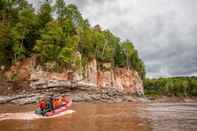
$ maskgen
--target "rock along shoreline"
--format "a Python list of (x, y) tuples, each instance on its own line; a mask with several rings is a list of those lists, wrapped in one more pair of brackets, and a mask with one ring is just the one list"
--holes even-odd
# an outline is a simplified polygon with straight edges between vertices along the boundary
[(137, 94), (132, 94), (118, 90), (117, 89), (112, 87), (104, 88), (97, 88), (94, 84), (82, 81), (76, 81), (52, 80), (35, 80), (33, 81), (1, 81), (0, 84), (0, 104), (6, 104), (10, 103), (22, 105), (36, 103), (38, 97), (42, 97), (47, 96), (52, 94), (56, 96), (65, 95), (71, 97), (74, 102), (104, 102), (108, 103), (127, 102), (131, 102), (142, 101), (140, 102), (149, 101), (143, 95)]

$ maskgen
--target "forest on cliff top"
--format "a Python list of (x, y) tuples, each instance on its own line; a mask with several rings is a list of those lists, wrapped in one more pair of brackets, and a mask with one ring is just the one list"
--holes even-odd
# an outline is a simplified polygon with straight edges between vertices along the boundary
[[(143, 80), (145, 76), (145, 68), (143, 63), (141, 59), (139, 58), (137, 50), (134, 47), (133, 43), (128, 40), (123, 41), (108, 30), (104, 30), (98, 25), (92, 28), (87, 19), (84, 19), (79, 11), (75, 5), (65, 3), (64, 0), (56, 0), (56, 4), (52, 5), (47, 2), (43, 3), (40, 8), (36, 10), (25, 0), (1, 0), (0, 3), (0, 62), (1, 68), (7, 68), (18, 61), (22, 60), (28, 57), (35, 56), (39, 59), (40, 63), (44, 65), (49, 63), (53, 64), (56, 69), (65, 68), (78, 68), (79, 64), (86, 64), (88, 60), (95, 58), (98, 62), (105, 63), (111, 63), (112, 68), (117, 67), (125, 67), (136, 70), (142, 78)], [(79, 59), (79, 53), (81, 56)]]

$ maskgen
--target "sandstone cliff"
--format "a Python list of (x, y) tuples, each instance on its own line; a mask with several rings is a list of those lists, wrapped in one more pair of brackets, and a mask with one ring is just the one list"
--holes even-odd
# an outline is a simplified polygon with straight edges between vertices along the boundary
[(132, 70), (129, 70), (125, 68), (106, 69), (98, 69), (97, 62), (95, 59), (91, 60), (87, 65), (84, 70), (84, 75), (82, 75), (81, 70), (75, 71), (69, 70), (65, 70), (60, 73), (48, 71), (44, 71), (38, 66), (34, 66), (36, 65), (35, 58), (29, 58), (22, 61), (18, 62), (14, 65), (11, 67), (9, 71), (5, 72), (5, 75), (7, 79), (11, 79), (14, 77), (15, 80), (61, 80), (77, 82), (78, 81), (82, 81), (86, 83), (90, 83), (94, 85), (95, 87), (100, 88), (114, 88), (118, 90), (123, 92), (127, 92), (132, 94), (137, 93), (143, 94), (143, 83), (137, 72)]
[[(4, 72), (4, 76), (8, 79), (14, 79), (15, 81), (19, 81), (23, 83), (25, 82), (26, 87), (22, 86), (17, 86), (12, 82), (11, 87), (10, 85), (9, 90), (15, 90), (10, 93), (16, 96), (5, 100), (9, 101), (13, 99), (16, 100), (16, 97), (23, 98), (26, 100), (27, 97), (33, 98), (31, 97), (40, 94), (40, 95), (50, 93), (71, 95), (75, 101), (80, 101), (87, 100), (85, 101), (96, 100), (103, 100), (107, 99), (114, 100), (114, 95), (117, 101), (124, 100), (121, 98), (127, 99), (127, 100), (132, 98), (125, 98), (125, 96), (130, 96), (134, 94), (143, 95), (143, 83), (141, 79), (136, 71), (130, 70), (123, 68), (117, 68), (113, 69), (109, 68), (110, 64), (106, 63), (103, 63), (103, 66), (106, 66), (106, 69), (99, 69), (96, 60), (94, 59), (89, 62), (83, 70), (81, 69), (73, 71), (74, 70), (64, 70), (60, 72), (44, 71), (41, 66), (36, 66), (36, 58), (29, 58), (22, 61), (18, 62), (14, 65), (8, 71)], [(4, 87), (4, 90), (8, 90), (8, 88)], [(4, 100), (2, 103), (6, 101)], [(1, 98), (0, 101), (1, 104)]]

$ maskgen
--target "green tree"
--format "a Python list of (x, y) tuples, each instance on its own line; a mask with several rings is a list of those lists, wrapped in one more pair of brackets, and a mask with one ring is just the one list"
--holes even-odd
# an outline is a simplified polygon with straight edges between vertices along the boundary
[(58, 16), (58, 20), (62, 21), (64, 18), (65, 17), (64, 12), (65, 4), (64, 0), (56, 0), (55, 6), (54, 6), (56, 13)]
[(89, 59), (94, 58), (95, 58), (96, 46), (92, 43), (94, 43), (94, 38), (93, 29), (92, 29), (87, 26), (84, 26), (86, 27), (82, 27), (84, 28), (79, 30), (80, 42), (78, 47), (81, 54), (82, 54), (82, 58), (86, 58), (84, 59), (91, 58)]
[(38, 17), (35, 15), (33, 10), (27, 6), (27, 8), (23, 7), (18, 13), (18, 19), (11, 31), (13, 42), (13, 50), (18, 52), (15, 52), (15, 62), (18, 59), (23, 58), (26, 54), (27, 56), (28, 51), (31, 51), (35, 43), (34, 43), (36, 38), (34, 38), (36, 33), (35, 33), (38, 26)]
[(15, 17), (16, 9), (12, 7), (16, 6), (16, 0), (1, 0), (0, 3), (0, 21), (4, 23), (5, 24), (10, 22), (13, 18), (14, 15)]
[(41, 28), (44, 28), (47, 23), (51, 21), (53, 20), (51, 19), (53, 19), (51, 15), (52, 11), (52, 9), (49, 3), (44, 3), (41, 7), (38, 14), (39, 20), (39, 21)]
[(134, 58), (132, 58), (135, 52), (133, 45), (130, 41), (126, 40), (128, 41), (123, 42), (122, 44), (122, 48), (123, 52), (126, 57), (126, 65), (128, 69), (133, 65), (131, 64), (135, 64), (136, 63), (131, 63), (130, 59), (131, 60)]
[[(132, 43), (129, 40), (121, 42), (120, 39), (113, 34), (108, 30), (104, 30), (98, 25), (93, 28), (89, 23), (87, 19), (83, 19), (83, 18), (76, 5), (70, 4), (66, 5), (64, 0), (57, 0), (53, 8), (46, 2), (42, 4), (39, 10), (35, 11), (28, 3), (28, 1), (24, 0), (17, 1), (15, 0), (4, 0), (0, 2), (0, 65), (9, 65), (13, 63), (26, 57), (29, 57), (36, 54), (43, 64), (51, 63), (55, 63), (55, 65), (64, 67), (68, 66), (70, 67), (77, 66), (77, 64), (81, 62), (77, 54), (80, 52), (80, 56), (82, 56), (83, 63), (87, 64), (87, 61), (94, 58), (100, 63), (104, 63), (106, 62), (111, 63), (112, 67), (126, 67), (135, 70), (139, 73), (143, 79), (145, 75), (145, 70), (144, 65)], [(50, 14), (55, 14), (54, 17)]]
[(70, 4), (64, 7), (64, 13), (65, 17), (71, 19), (73, 24), (74, 24), (75, 27), (82, 26), (86, 23), (85, 22), (81, 14), (76, 6), (72, 4)]
[(62, 25), (55, 21), (47, 24), (46, 28), (41, 35), (41, 39), (37, 41), (37, 43), (35, 47), (35, 51), (39, 54), (40, 54), (41, 61), (44, 63), (47, 62), (56, 62), (57, 65), (65, 65), (67, 66), (72, 64), (74, 59), (74, 52), (78, 51), (77, 50), (78, 45), (79, 41), (79, 37), (75, 35), (71, 36), (67, 36), (68, 32), (65, 31), (63, 27), (60, 26)]

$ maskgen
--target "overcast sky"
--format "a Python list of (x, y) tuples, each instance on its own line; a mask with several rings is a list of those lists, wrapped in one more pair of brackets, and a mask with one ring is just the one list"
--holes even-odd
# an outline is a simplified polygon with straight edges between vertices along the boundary
[(109, 29), (118, 36), (123, 39), (128, 39), (133, 42), (145, 64), (148, 77), (173, 76), (197, 75), (197, 13), (197, 0), (64, 0), (68, 3), (72, 3), (76, 4), (84, 17), (88, 19), (91, 25), (99, 24), (105, 29)]

